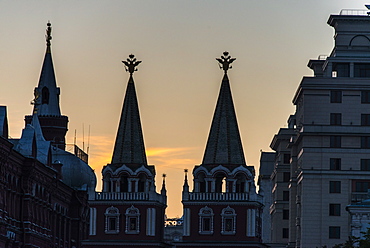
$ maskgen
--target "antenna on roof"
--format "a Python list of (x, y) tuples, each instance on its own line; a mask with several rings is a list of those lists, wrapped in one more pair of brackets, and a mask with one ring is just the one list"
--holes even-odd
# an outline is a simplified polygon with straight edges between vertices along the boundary
[(88, 133), (88, 138), (87, 151), (86, 153), (89, 154), (89, 150), (90, 136), (90, 126), (89, 124)]

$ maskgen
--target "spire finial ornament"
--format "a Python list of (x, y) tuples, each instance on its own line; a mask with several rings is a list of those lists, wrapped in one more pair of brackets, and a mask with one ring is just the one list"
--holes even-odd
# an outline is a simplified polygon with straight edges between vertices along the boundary
[(51, 32), (52, 30), (50, 21), (48, 21), (47, 26), (46, 33), (45, 38), (46, 36), (47, 51), (50, 52), (51, 41), (52, 39)]
[(135, 71), (139, 70), (136, 67), (143, 61), (137, 61), (137, 60), (133, 54), (130, 54), (126, 61), (122, 61), (122, 64), (123, 62), (125, 66), (125, 70), (129, 72), (131, 76)]
[(236, 60), (236, 58), (231, 58), (231, 55), (230, 57), (229, 52), (225, 51), (221, 57), (222, 58), (216, 58), (216, 59), (219, 63), (220, 69), (223, 69), (225, 73), (226, 74), (229, 69), (232, 69), (232, 66), (230, 64)]

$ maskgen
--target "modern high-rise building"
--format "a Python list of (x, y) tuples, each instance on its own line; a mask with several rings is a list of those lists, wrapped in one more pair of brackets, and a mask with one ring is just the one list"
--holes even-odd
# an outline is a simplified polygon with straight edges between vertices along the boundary
[(272, 187), (273, 201), (271, 206), (272, 230), (272, 240), (278, 242), (286, 242), (291, 247), (309, 248), (326, 246), (331, 247), (336, 244), (344, 242), (351, 233), (350, 220), (349, 214), (346, 210), (346, 206), (361, 201), (368, 196), (367, 192), (370, 188), (370, 17), (366, 11), (344, 10), (338, 15), (331, 15), (327, 23), (334, 28), (334, 47), (330, 55), (309, 61), (308, 65), (314, 72), (313, 76), (303, 78), (293, 98), (293, 104), (297, 107), (294, 115), (289, 118), (288, 128), (282, 128), (274, 138), (271, 144), (271, 148), (276, 151), (275, 167), (272, 177), (274, 183)]

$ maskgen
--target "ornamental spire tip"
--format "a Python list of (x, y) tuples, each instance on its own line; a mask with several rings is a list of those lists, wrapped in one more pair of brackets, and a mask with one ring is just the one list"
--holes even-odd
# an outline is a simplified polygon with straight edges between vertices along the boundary
[(139, 70), (136, 67), (143, 61), (137, 61), (137, 60), (133, 54), (130, 54), (126, 61), (122, 61), (122, 62), (125, 66), (125, 70), (129, 72), (131, 76), (135, 71)]
[(226, 74), (229, 69), (232, 69), (232, 66), (230, 64), (234, 62), (237, 59), (235, 58), (231, 58), (231, 55), (230, 57), (229, 52), (225, 51), (221, 57), (222, 58), (216, 58), (216, 59), (219, 63), (219, 65), (220, 69), (224, 70), (225, 74)]
[(47, 26), (45, 38), (46, 38), (47, 50), (47, 52), (50, 52), (51, 41), (52, 39), (51, 33), (52, 29), (50, 21), (48, 21)]

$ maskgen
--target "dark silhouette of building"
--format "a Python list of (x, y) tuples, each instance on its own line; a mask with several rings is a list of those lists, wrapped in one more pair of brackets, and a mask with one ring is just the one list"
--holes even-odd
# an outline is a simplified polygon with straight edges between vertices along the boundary
[(133, 55), (130, 55), (127, 61), (123, 61), (130, 75), (125, 96), (119, 125), (111, 163), (106, 165), (102, 170), (103, 180), (103, 191), (95, 194), (89, 202), (91, 209), (91, 222), (89, 239), (83, 242), (85, 248), (96, 247), (125, 246), (130, 247), (169, 247), (163, 240), (164, 232), (164, 222), (166, 203), (166, 192), (164, 178), (160, 194), (156, 192), (155, 179), (155, 166), (147, 164), (147, 160), (145, 150), (138, 106), (133, 75), (137, 65), (141, 62), (136, 60)]
[[(47, 48), (40, 78), (39, 86), (35, 89), (34, 110), (32, 115), (26, 117), (26, 124), (20, 139), (9, 139), (6, 106), (0, 106), (0, 247), (81, 247), (81, 240), (86, 239), (88, 234), (89, 220), (88, 193), (95, 190), (96, 178), (90, 167), (83, 161), (73, 154), (65, 151), (65, 136), (67, 129), (68, 117), (60, 115), (59, 100), (59, 88), (57, 88), (51, 56), (50, 42), (51, 38), (51, 24), (48, 22), (47, 35)], [(72, 173), (77, 173), (78, 178), (70, 177)]]
[(262, 204), (261, 198), (256, 192), (254, 179), (255, 175), (254, 167), (246, 164), (236, 118), (227, 71), (231, 68), (230, 64), (236, 59), (230, 57), (225, 51), (219, 60), (220, 68), (224, 70), (224, 75), (203, 159), (202, 164), (195, 166), (193, 172), (194, 189), (190, 193), (186, 173), (182, 194), (183, 212), (183, 241), (176, 243), (176, 247), (246, 247), (266, 247), (261, 242), (261, 224)]

